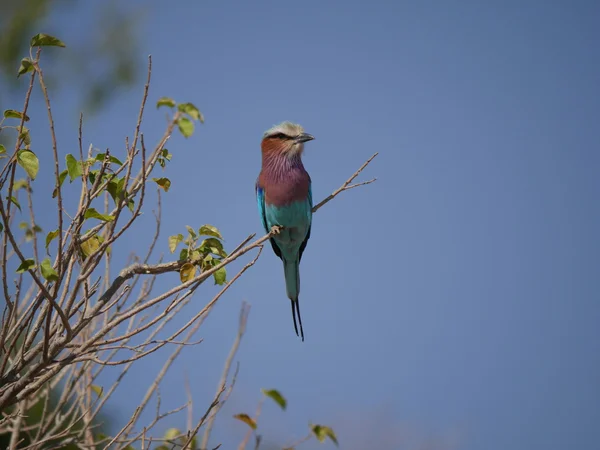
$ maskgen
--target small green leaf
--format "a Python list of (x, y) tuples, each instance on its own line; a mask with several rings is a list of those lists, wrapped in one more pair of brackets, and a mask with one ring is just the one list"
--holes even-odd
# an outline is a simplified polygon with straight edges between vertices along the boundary
[(34, 233), (39, 233), (43, 231), (41, 227), (39, 225), (35, 224), (32, 229)]
[(39, 161), (36, 155), (30, 150), (22, 150), (17, 151), (17, 160), (18, 164), (22, 166), (27, 173), (29, 177), (33, 180), (35, 179), (39, 170)]
[(25, 259), (19, 266), (16, 271), (18, 273), (23, 273), (27, 271), (31, 268), (35, 266), (35, 261), (32, 259)]
[(43, 277), (47, 280), (51, 282), (54, 282), (58, 280), (58, 276), (57, 272), (53, 269), (52, 264), (49, 258), (45, 258), (42, 262), (40, 266), (41, 272)]
[(27, 147), (31, 144), (31, 140), (28, 127), (23, 126), (19, 128), (19, 140), (23, 142)]
[(163, 149), (161, 152), (160, 156), (158, 158), (158, 162), (160, 166), (164, 169), (166, 165), (166, 162), (171, 160), (172, 156), (172, 155), (167, 149)]
[(220, 268), (213, 274), (215, 285), (222, 285), (226, 283), (226, 267), (224, 266)]
[(161, 178), (152, 178), (152, 181), (156, 182), (160, 188), (161, 187), (167, 193), (171, 185), (171, 181), (167, 178), (163, 177)]
[(179, 429), (175, 428), (170, 428), (165, 432), (164, 437), (165, 440), (173, 440), (181, 436), (183, 434), (182, 433)]
[(18, 229), (27, 229), (29, 226), (30, 225), (26, 222), (21, 222), (18, 227), (20, 228)]
[(311, 425), (310, 428), (312, 432), (315, 436), (320, 442), (324, 442), (325, 439), (328, 438), (332, 440), (336, 446), (339, 446), (336, 436), (334, 432), (330, 427), (319, 425)]
[(0, 154), (4, 154), (6, 153), (6, 149), (4, 145), (0, 144)]
[(59, 230), (58, 229), (48, 233), (45, 240), (45, 247), (47, 250), (50, 244), (59, 234)]
[(284, 410), (286, 409), (287, 403), (286, 399), (282, 396), (280, 392), (274, 389), (269, 390), (261, 389), (262, 393), (273, 400)]
[(191, 261), (195, 261), (193, 262), (200, 261), (203, 257), (203, 255), (197, 250), (193, 250), (190, 255), (189, 257)]
[(197, 236), (194, 229), (191, 226), (187, 225), (186, 224), (186, 228), (189, 234), (192, 239), (196, 239), (197, 237)]
[(134, 211), (135, 205), (135, 201), (132, 199), (128, 201), (127, 206), (129, 210), (133, 213)]
[(182, 283), (184, 283), (190, 280), (194, 277), (196, 270), (196, 266), (190, 263), (184, 263), (181, 268), (180, 271), (180, 279)]
[(157, 102), (157, 109), (163, 106), (171, 107), (171, 108), (176, 106), (176, 102), (171, 98), (167, 97), (161, 97)]
[(178, 107), (179, 111), (183, 112), (189, 115), (192, 119), (197, 120), (198, 120), (202, 123), (204, 123), (204, 118), (202, 114), (198, 109), (196, 106), (191, 103), (183, 103), (178, 105)]
[(30, 192), (31, 190), (28, 185), (27, 180), (23, 179), (18, 179), (20, 180), (16, 180), (13, 185), (13, 191), (16, 191), (20, 189), (25, 189), (25, 190)]
[(249, 426), (252, 430), (256, 430), (257, 426), (257, 425), (254, 419), (252, 419), (249, 415), (245, 414), (241, 413), (243, 414), (237, 414), (232, 417), (243, 422)]
[(179, 259), (179, 261), (184, 261), (188, 259), (188, 253), (189, 253), (187, 248), (183, 248), (180, 252)]
[(125, 177), (121, 178), (115, 177), (108, 182), (106, 188), (116, 205), (118, 201), (122, 199), (124, 192), (123, 187), (124, 189)]
[(199, 235), (212, 236), (218, 238), (222, 240), (223, 238), (219, 230), (215, 227), (211, 225), (207, 224), (202, 226), (201, 226), (198, 232)]
[(71, 182), (82, 175), (83, 171), (82, 163), (76, 159), (73, 155), (67, 153), (66, 157), (66, 162), (68, 174)]
[(22, 75), (26, 73), (34, 70), (34, 67), (32, 63), (30, 58), (23, 58), (21, 61), (20, 68), (19, 66), (17, 77), (18, 78)]
[(30, 45), (31, 47), (44, 46), (50, 46), (67, 47), (62, 41), (57, 38), (43, 33), (39, 33), (31, 38)]
[(187, 138), (191, 136), (193, 133), (195, 128), (194, 124), (191, 120), (186, 117), (180, 117), (177, 122), (178, 126), (179, 129), (183, 136)]
[[(122, 166), (123, 163), (117, 158), (111, 155), (109, 155), (109, 161), (112, 163), (114, 163), (120, 166)], [(98, 161), (102, 162), (104, 161), (106, 157), (106, 153), (100, 153), (96, 155), (95, 160)]]
[(205, 253), (212, 253), (222, 257), (227, 257), (227, 252), (224, 250), (222, 242), (215, 238), (206, 238), (200, 245), (199, 248)]
[(8, 198), (12, 204), (13, 203), (21, 212), (21, 207), (19, 203), (15, 197), (13, 196), (12, 196)]
[[(59, 174), (59, 186), (63, 186), (62, 185), (68, 174), (68, 170), (65, 170)], [(56, 188), (53, 190), (52, 198), (55, 198), (58, 194), (58, 187), (54, 187)]]
[(30, 120), (28, 116), (25, 114), (15, 110), (9, 109), (4, 111), (4, 117), (7, 118), (16, 118), (20, 119), (24, 118), (25, 123), (26, 122)]
[(100, 386), (96, 385), (92, 385), (90, 386), (93, 392), (100, 398), (102, 397), (103, 393), (103, 388)]
[(104, 221), (113, 221), (114, 217), (111, 215), (107, 215), (99, 213), (95, 208), (90, 208), (85, 211), (84, 215), (84, 219), (93, 218), (95, 218)]
[(96, 252), (99, 248), (101, 243), (101, 239), (96, 235), (93, 236), (80, 244), (81, 249), (83, 253), (86, 258)]
[(175, 253), (174, 252), (178, 244), (183, 241), (184, 237), (182, 234), (178, 234), (169, 237), (168, 240), (169, 245), (169, 249), (171, 253)]

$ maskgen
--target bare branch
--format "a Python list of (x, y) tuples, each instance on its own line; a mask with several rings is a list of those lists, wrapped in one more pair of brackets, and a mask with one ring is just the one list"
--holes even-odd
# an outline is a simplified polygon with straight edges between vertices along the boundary
[(375, 178), (368, 181), (359, 183), (354, 185), (349, 185), (368, 165), (378, 154), (377, 152), (371, 156), (352, 176), (346, 180), (343, 185), (319, 203), (313, 207), (312, 212), (314, 213), (342, 192), (356, 187), (373, 183), (377, 179)]
[[(226, 385), (232, 362), (237, 352), (243, 336), (245, 332), (250, 307), (247, 303), (243, 302), (241, 309), (237, 336), (232, 346), (224, 367), (217, 391), (217, 396), (222, 392)], [(202, 439), (200, 448), (204, 449), (208, 448), (208, 442), (216, 416), (224, 403), (223, 402), (216, 406), (215, 409), (208, 420), (206, 428)]]

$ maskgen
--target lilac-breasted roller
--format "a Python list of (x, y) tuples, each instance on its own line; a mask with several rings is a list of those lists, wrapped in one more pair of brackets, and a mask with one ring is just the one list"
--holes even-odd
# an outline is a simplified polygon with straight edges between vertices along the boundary
[(287, 295), (291, 302), (295, 331), (298, 336), (297, 315), (300, 326), (300, 336), (304, 339), (298, 299), (300, 290), (299, 264), (310, 236), (312, 217), (312, 202), (311, 179), (304, 167), (301, 158), (305, 142), (315, 139), (305, 132), (301, 126), (290, 122), (284, 122), (266, 131), (261, 142), (262, 158), (262, 168), (255, 186), (258, 208), (262, 224), (266, 232), (270, 232), (273, 227), (279, 227), (279, 232), (269, 239), (275, 253), (283, 262)]

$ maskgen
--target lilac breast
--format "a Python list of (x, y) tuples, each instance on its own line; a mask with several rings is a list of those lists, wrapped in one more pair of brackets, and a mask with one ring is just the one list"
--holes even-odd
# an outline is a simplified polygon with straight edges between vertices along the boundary
[(303, 165), (299, 156), (292, 158), (278, 155), (276, 156), (263, 157), (263, 166), (258, 180), (259, 184), (265, 191), (265, 203), (280, 206), (288, 205), (293, 202), (306, 199), (308, 195), (310, 183), (310, 178)]

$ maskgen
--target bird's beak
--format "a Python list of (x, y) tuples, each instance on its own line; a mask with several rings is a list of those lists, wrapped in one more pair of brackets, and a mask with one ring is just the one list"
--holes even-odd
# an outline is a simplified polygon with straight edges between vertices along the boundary
[(315, 139), (314, 136), (311, 135), (306, 133), (303, 133), (301, 134), (295, 138), (295, 141), (298, 143), (302, 143)]

